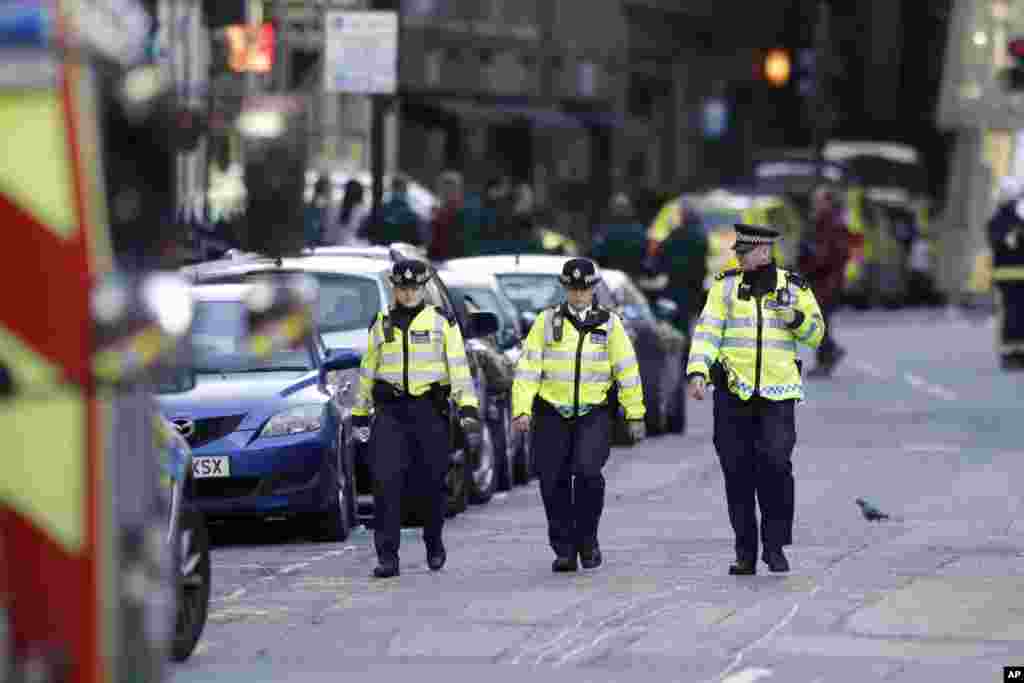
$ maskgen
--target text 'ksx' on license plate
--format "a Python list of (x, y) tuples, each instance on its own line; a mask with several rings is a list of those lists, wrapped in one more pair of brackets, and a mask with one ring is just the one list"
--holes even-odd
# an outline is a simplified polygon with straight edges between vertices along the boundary
[(228, 456), (194, 456), (192, 462), (192, 473), (195, 478), (226, 477), (230, 476), (230, 461)]

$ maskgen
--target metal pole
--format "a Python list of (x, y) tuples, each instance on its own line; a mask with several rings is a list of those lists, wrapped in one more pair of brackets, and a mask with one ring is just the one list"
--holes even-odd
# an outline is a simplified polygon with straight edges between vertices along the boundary
[(384, 120), (386, 109), (388, 105), (388, 96), (377, 94), (371, 96), (372, 115), (371, 142), (372, 151), (371, 160), (372, 186), (372, 211), (371, 216), (372, 224), (376, 225), (383, 200), (383, 181), (385, 157), (385, 129)]
[(815, 54), (815, 89), (812, 108), (812, 145), (817, 173), (820, 177), (824, 170), (824, 148), (831, 124), (831, 100), (828, 90), (831, 67), (829, 43), (830, 15), (829, 6), (826, 0), (819, 0), (817, 8), (817, 17), (814, 40)]

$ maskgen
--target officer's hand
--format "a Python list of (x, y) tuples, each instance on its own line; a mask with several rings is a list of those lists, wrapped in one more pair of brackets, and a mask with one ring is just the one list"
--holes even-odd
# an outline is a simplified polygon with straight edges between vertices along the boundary
[(481, 444), (482, 436), (482, 428), (477, 408), (469, 406), (464, 406), (460, 408), (460, 425), (465, 436), (467, 447), (474, 452), (478, 450)]
[(646, 437), (646, 427), (645, 420), (641, 419), (637, 420), (627, 420), (627, 430), (629, 439), (632, 444), (636, 444), (645, 439)]
[(366, 444), (370, 438), (370, 420), (368, 416), (352, 416), (352, 424), (353, 436), (355, 440)]
[(512, 423), (513, 430), (518, 433), (526, 433), (530, 430), (531, 416), (523, 414), (515, 418)]
[(700, 401), (704, 401), (706, 394), (706, 382), (704, 376), (698, 375), (692, 378), (689, 383), (689, 394), (691, 398)]

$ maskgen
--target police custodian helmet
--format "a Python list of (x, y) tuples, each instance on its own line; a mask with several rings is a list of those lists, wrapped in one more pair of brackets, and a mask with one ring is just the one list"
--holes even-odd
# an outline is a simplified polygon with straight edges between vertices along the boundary
[(392, 272), (389, 278), (393, 285), (399, 287), (420, 287), (426, 284), (430, 278), (430, 274), (426, 263), (422, 261), (414, 259), (403, 259), (398, 261), (393, 265)]
[(780, 235), (779, 231), (769, 227), (755, 226), (737, 223), (735, 225), (736, 239), (733, 249), (738, 252), (746, 252), (751, 250), (760, 245), (770, 245), (774, 244)]
[(564, 286), (571, 289), (588, 289), (595, 286), (600, 279), (596, 265), (592, 261), (582, 258), (573, 258), (566, 262), (559, 277), (560, 283)]

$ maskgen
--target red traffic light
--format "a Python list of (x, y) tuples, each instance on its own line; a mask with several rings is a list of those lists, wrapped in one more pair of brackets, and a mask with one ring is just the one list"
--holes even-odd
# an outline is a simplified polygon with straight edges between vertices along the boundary
[(1015, 38), (1008, 42), (1007, 49), (1009, 54), (1018, 59), (1024, 59), (1024, 38)]

